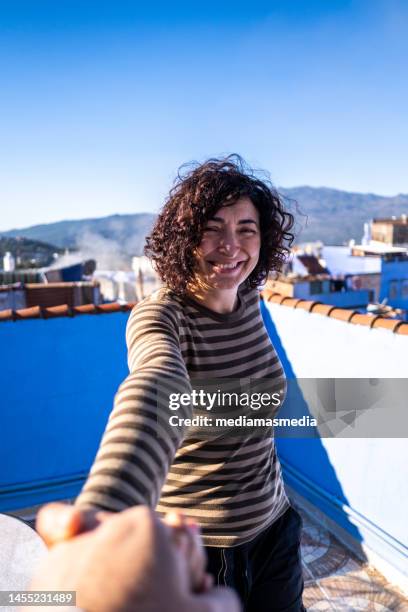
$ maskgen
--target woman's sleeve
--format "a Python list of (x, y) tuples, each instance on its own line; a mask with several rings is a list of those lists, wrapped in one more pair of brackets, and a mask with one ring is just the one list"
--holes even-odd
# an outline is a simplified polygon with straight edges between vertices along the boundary
[(121, 385), (115, 397), (114, 405), (97, 455), (85, 486), (76, 501), (78, 505), (116, 511), (138, 504), (145, 504), (155, 507), (171, 463), (184, 435), (184, 427), (169, 427), (169, 417), (176, 414), (179, 418), (191, 416), (191, 408), (183, 406), (176, 412), (169, 411), (169, 393), (189, 393), (191, 389), (187, 370), (180, 351), (177, 312), (170, 305), (152, 301), (148, 301), (135, 307), (128, 321), (126, 335), (128, 350), (128, 361), (130, 373)]

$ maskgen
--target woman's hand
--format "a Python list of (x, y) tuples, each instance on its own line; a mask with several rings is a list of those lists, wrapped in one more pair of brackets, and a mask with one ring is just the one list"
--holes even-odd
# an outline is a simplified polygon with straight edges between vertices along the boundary
[(207, 560), (201, 537), (199, 525), (193, 520), (187, 517), (181, 512), (171, 512), (164, 517), (164, 522), (173, 529), (172, 538), (176, 546), (183, 552), (186, 557), (190, 573), (190, 581), (191, 587), (194, 592), (204, 592), (210, 589), (213, 585), (213, 579), (211, 575), (206, 573)]
[(43, 539), (49, 548), (58, 543), (72, 538), (77, 535), (92, 530), (114, 513), (93, 509), (80, 509), (75, 506), (58, 502), (53, 502), (42, 507), (37, 515), (36, 524), (36, 530)]

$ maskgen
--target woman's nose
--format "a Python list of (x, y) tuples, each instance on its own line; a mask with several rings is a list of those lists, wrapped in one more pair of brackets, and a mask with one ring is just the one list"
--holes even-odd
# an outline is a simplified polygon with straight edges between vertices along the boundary
[(227, 254), (231, 254), (235, 252), (239, 247), (239, 245), (237, 240), (233, 233), (227, 234), (223, 236), (221, 240), (219, 245), (219, 249), (226, 252)]

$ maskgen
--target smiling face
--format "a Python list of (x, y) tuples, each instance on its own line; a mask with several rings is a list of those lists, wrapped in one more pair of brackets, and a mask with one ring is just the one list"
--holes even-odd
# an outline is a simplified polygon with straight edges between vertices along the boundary
[(196, 279), (202, 290), (218, 290), (232, 292), (236, 295), (239, 285), (247, 279), (256, 266), (259, 258), (261, 242), (261, 237), (258, 211), (248, 197), (241, 197), (234, 204), (222, 207), (216, 212), (214, 217), (206, 223), (201, 242), (196, 252), (197, 269)]

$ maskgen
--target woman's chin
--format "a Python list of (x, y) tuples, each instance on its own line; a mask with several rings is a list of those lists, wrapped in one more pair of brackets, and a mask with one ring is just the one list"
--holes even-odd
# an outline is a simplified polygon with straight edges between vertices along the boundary
[(238, 289), (243, 280), (239, 278), (210, 278), (207, 282), (208, 286), (209, 286), (213, 289), (222, 290), (229, 290)]

